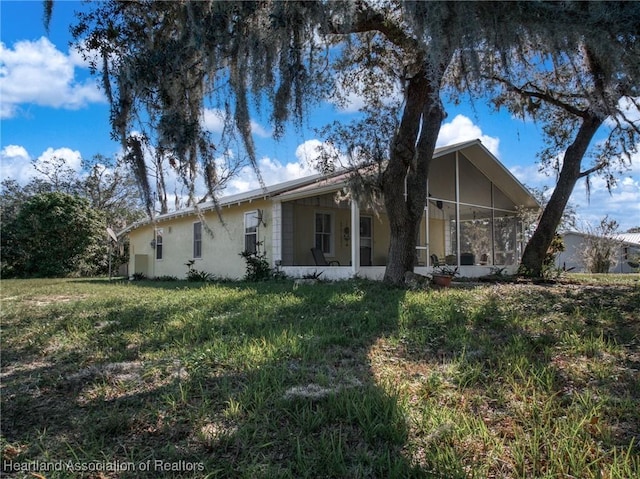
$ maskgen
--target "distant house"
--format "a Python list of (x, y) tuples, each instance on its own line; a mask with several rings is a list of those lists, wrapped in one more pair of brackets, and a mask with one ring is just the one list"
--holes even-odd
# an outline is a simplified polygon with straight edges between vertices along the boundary
[[(315, 175), (220, 199), (224, 224), (219, 221), (214, 205), (210, 203), (137, 222), (119, 234), (128, 234), (130, 241), (129, 272), (154, 277), (167, 275), (184, 277), (187, 271), (186, 263), (193, 260), (193, 268), (211, 273), (219, 278), (243, 278), (246, 263), (239, 253), (245, 250), (265, 252), (268, 262), (290, 276), (299, 277), (314, 272), (323, 272), (323, 279), (339, 279), (357, 276), (379, 279), (384, 275), (390, 236), (389, 223), (383, 208), (374, 211), (336, 194), (348, 190), (348, 173), (339, 172), (329, 175)], [(428, 198), (416, 253), (416, 272), (427, 273), (438, 263), (458, 265), (462, 275), (472, 277), (489, 273), (492, 266), (502, 266), (512, 270), (517, 266), (522, 249), (518, 207), (535, 208), (539, 205), (529, 192), (478, 140), (436, 149), (430, 171)]]
[[(640, 233), (627, 233), (616, 235), (616, 254), (609, 270), (610, 273), (631, 273), (639, 271), (640, 251)], [(556, 266), (572, 272), (587, 272), (584, 254), (591, 235), (578, 232), (567, 232), (562, 235), (564, 244), (565, 250), (556, 257)]]

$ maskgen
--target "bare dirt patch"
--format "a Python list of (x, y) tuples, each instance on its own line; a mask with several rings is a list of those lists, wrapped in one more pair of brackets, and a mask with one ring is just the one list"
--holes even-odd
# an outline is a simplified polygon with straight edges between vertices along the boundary
[(30, 305), (41, 307), (47, 306), (60, 303), (66, 303), (74, 301), (78, 301), (86, 298), (88, 295), (50, 295), (46, 296), (40, 296), (29, 299), (24, 302)]

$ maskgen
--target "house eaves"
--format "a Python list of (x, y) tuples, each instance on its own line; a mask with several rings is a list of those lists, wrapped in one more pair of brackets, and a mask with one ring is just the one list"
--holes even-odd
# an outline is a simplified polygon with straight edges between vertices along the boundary
[(315, 196), (324, 194), (334, 192), (348, 185), (349, 178), (351, 173), (347, 171), (343, 171), (330, 177), (326, 177), (313, 184), (304, 185), (293, 189), (288, 190), (273, 196), (281, 201), (289, 201), (310, 196)]
[[(308, 186), (313, 189), (315, 185), (324, 181), (331, 177), (340, 175), (342, 172), (336, 172), (329, 175), (320, 174), (316, 174), (249, 191), (223, 197), (219, 199), (217, 205), (221, 208), (233, 206), (269, 198), (275, 195), (304, 186)], [(216, 209), (216, 204), (212, 201), (208, 201), (197, 205), (176, 211), (154, 216), (153, 218), (146, 218), (131, 224), (124, 229), (117, 233), (118, 237), (125, 235), (131, 231), (140, 227), (150, 224), (154, 224), (191, 215), (204, 213)]]

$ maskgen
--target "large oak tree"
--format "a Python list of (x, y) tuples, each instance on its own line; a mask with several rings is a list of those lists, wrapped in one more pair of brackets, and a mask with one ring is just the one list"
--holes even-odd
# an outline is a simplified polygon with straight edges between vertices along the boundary
[[(413, 269), (418, 228), (426, 202), (426, 181), (439, 130), (446, 113), (440, 97), (446, 80), (458, 85), (482, 69), (481, 58), (489, 52), (495, 53), (496, 67), (506, 68), (511, 56), (502, 54), (524, 43), (574, 49), (575, 39), (564, 32), (597, 27), (596, 15), (577, 15), (585, 9), (577, 2), (543, 5), (538, 2), (495, 3), (491, 2), (244, 1), (112, 2), (99, 3), (90, 13), (81, 15), (74, 32), (86, 52), (99, 51), (102, 57), (93, 65), (100, 73), (112, 108), (111, 121), (114, 131), (128, 148), (129, 158), (151, 210), (151, 190), (142, 145), (151, 141), (158, 157), (174, 166), (192, 189), (197, 174), (202, 174), (214, 201), (224, 175), (215, 156), (227, 151), (227, 141), (235, 135), (241, 139), (248, 158), (259, 177), (251, 131), (250, 106), (269, 109), (276, 137), (282, 135), (289, 121), (300, 124), (313, 104), (355, 92), (370, 91), (365, 97), (364, 118), (376, 118), (388, 135), (368, 145), (366, 136), (354, 140), (353, 149), (366, 164), (382, 159), (379, 185), (392, 230), (385, 280), (401, 284), (405, 272)], [(225, 113), (225, 135), (214, 143), (202, 122), (205, 104)], [(381, 109), (378, 92), (390, 86), (399, 90), (401, 100)], [(361, 81), (338, 81), (343, 78), (356, 78), (359, 71)], [(563, 30), (558, 30), (555, 20), (563, 21)]]
[[(638, 38), (640, 19), (640, 2), (610, 3), (587, 3), (574, 11), (576, 19), (585, 19), (559, 39), (563, 44), (523, 44), (522, 48), (503, 53), (515, 56), (510, 69), (489, 71), (486, 76), (497, 85), (499, 90), (492, 100), (499, 107), (506, 106), (511, 112), (541, 124), (545, 137), (545, 147), (538, 153), (542, 168), (556, 172), (556, 184), (523, 254), (521, 270), (524, 274), (537, 277), (544, 274), (544, 260), (577, 182), (584, 177), (588, 190), (592, 174), (604, 176), (608, 187), (615, 185), (617, 176), (628, 167), (640, 141), (639, 107), (640, 83), (640, 42)], [(561, 29), (562, 23), (549, 15), (549, 24)], [(592, 18), (598, 18), (598, 23), (590, 28)]]

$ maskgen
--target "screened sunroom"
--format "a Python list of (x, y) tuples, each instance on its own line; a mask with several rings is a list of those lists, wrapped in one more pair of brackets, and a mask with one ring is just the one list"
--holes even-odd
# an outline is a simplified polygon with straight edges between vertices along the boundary
[[(471, 277), (487, 274), (494, 265), (514, 269), (520, 258), (523, 247), (522, 229), (519, 212), (523, 208), (537, 208), (537, 202), (524, 187), (479, 141), (479, 140), (437, 149), (430, 170), (428, 185), (428, 199), (416, 250), (416, 272), (429, 273), (434, 266), (445, 265), (459, 266), (461, 275)], [(377, 279), (383, 276), (387, 258), (390, 234), (389, 223), (384, 210), (370, 211), (360, 207), (355, 200), (336, 200), (336, 192), (344, 188), (347, 184), (334, 177), (331, 181), (286, 192), (274, 198), (274, 216), (280, 218), (274, 234), (274, 256), (287, 273), (295, 276), (322, 267), (324, 278), (338, 278), (358, 275)], [(322, 256), (321, 261), (317, 260), (316, 253)]]
[[(499, 163), (485, 161), (478, 151), (461, 150), (437, 157), (433, 159), (428, 187), (428, 201), (425, 210), (425, 231), (421, 239), (419, 264), (433, 266), (444, 264), (464, 266), (516, 265), (519, 260), (523, 249), (522, 227), (519, 214), (520, 208), (535, 207), (535, 200), (523, 189)], [(503, 189), (511, 190), (511, 197), (506, 194)], [(495, 182), (502, 177), (502, 183)]]

